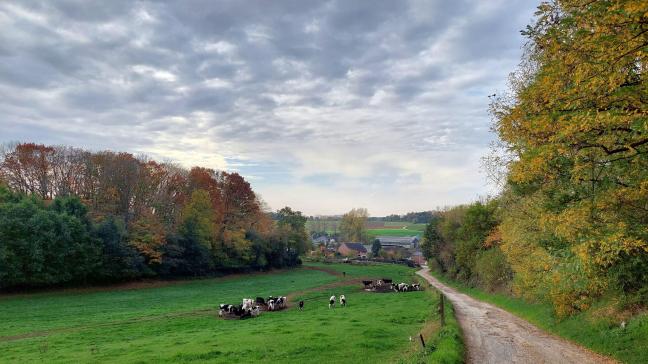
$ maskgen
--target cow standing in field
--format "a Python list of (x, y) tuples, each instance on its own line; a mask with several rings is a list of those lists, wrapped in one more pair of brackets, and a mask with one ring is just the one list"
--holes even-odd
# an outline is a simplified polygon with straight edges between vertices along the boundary
[(304, 301), (302, 300), (300, 301), (299, 302), (299, 310), (302, 311), (303, 311), (304, 305)]
[(267, 302), (269, 312), (270, 311), (274, 311), (275, 309), (275, 300), (273, 299), (269, 299)]
[(340, 304), (342, 307), (346, 307), (346, 299), (345, 295), (340, 295)]
[(412, 290), (419, 291), (420, 291), (420, 284), (416, 283), (411, 285), (412, 289)]
[(334, 308), (336, 300), (336, 298), (334, 295), (330, 297), (329, 302), (329, 308)]

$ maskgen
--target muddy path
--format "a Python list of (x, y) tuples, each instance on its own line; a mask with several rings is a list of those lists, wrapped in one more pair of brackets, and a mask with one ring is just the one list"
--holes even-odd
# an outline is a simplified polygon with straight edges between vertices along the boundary
[(458, 321), (462, 329), (467, 352), (467, 363), (474, 363), (616, 363), (611, 359), (594, 353), (570, 342), (545, 332), (524, 320), (490, 304), (479, 301), (452, 288), (445, 285), (429, 274), (428, 268), (424, 268), (417, 273), (444, 294), (453, 304)]

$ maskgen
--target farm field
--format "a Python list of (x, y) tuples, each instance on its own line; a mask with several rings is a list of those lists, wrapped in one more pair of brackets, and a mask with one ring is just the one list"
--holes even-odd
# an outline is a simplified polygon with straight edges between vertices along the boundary
[(405, 227), (409, 230), (421, 231), (421, 232), (425, 230), (426, 224), (419, 223), (399, 222), (384, 222), (384, 227), (387, 228), (400, 228)]
[[(408, 236), (421, 235), (425, 229), (426, 224), (418, 224), (407, 222), (381, 222), (369, 221), (366, 226), (369, 234), (372, 238), (379, 235), (392, 236)], [(311, 232), (325, 231), (330, 234), (339, 233), (340, 220), (322, 220), (316, 221), (312, 220), (308, 220), (306, 224), (307, 230)]]
[(395, 237), (416, 236), (421, 236), (422, 232), (421, 231), (405, 229), (367, 229), (367, 233), (371, 239), (372, 239), (378, 236), (391, 236)]
[[(171, 283), (162, 286), (142, 289), (43, 293), (0, 297), (0, 362), (222, 362), (327, 362), (348, 362), (351, 357), (356, 362), (392, 362), (414, 354), (419, 347), (408, 338), (417, 334), (435, 314), (436, 295), (430, 290), (400, 294), (376, 294), (362, 291), (358, 282), (361, 278), (391, 277), (396, 280), (412, 281), (414, 270), (398, 265), (361, 266), (310, 264), (303, 268), (280, 272)], [(216, 317), (218, 303), (239, 303), (242, 297), (287, 295), (292, 303), (302, 299), (307, 303), (302, 313), (294, 307), (279, 312), (263, 313), (258, 318), (243, 320), (223, 320)], [(328, 309), (328, 296), (345, 294), (349, 303), (347, 308)]]

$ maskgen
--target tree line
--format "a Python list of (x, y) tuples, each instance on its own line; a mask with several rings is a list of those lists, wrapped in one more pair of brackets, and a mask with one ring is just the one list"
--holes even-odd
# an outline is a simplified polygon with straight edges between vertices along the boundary
[(299, 257), (308, 247), (308, 237), (305, 227), (306, 218), (302, 214), (287, 207), (276, 212), (276, 220), (271, 219), (262, 202), (245, 179), (238, 174), (198, 167), (187, 169), (127, 153), (93, 152), (71, 147), (20, 143), (3, 146), (0, 158), (0, 288), (115, 282), (143, 277), (165, 277), (198, 276), (237, 270), (292, 266), (300, 263)]
[(490, 175), (503, 184), (503, 191), (497, 199), (454, 208), (444, 211), (439, 221), (429, 225), (425, 237), (425, 253), (441, 270), (459, 279), (488, 287), (507, 286), (516, 294), (535, 300), (551, 302), (559, 316), (563, 316), (587, 309), (600, 299), (615, 297), (619, 310), (648, 306), (648, 86), (646, 79), (648, 68), (648, 9), (645, 1), (635, 0), (613, 2), (566, 0), (540, 4), (534, 21), (523, 33), (528, 39), (520, 69), (512, 74), (510, 92), (493, 97), (492, 110), (495, 129), (501, 141), (486, 160)]

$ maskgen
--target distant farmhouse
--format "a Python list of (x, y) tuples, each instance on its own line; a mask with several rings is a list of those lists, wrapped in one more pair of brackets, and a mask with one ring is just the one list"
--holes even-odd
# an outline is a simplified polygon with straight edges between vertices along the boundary
[(320, 236), (320, 237), (312, 239), (312, 241), (313, 245), (326, 244), (328, 243), (329, 239), (325, 236)]
[(349, 257), (361, 257), (366, 258), (367, 254), (367, 249), (360, 243), (351, 242), (349, 243), (342, 243), (338, 249), (338, 251), (341, 255)]
[(418, 248), (419, 243), (419, 239), (417, 236), (403, 237), (383, 236), (379, 236), (376, 238), (380, 243), (382, 248), (385, 249), (393, 248), (414, 249)]

